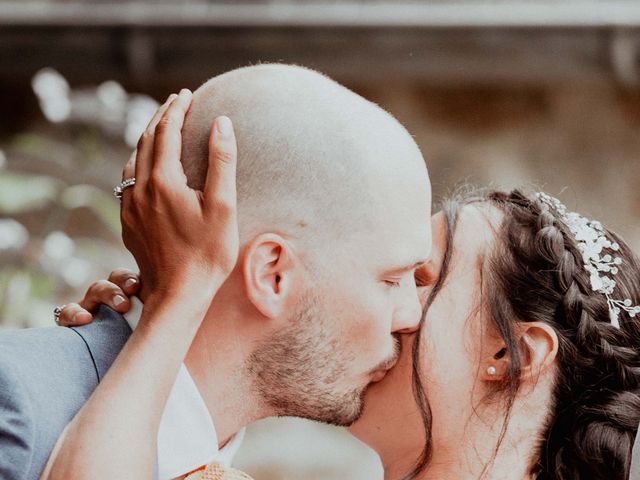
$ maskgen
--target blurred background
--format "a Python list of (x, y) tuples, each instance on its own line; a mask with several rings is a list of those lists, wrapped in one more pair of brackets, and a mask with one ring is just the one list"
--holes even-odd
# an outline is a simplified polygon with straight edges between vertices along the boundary
[[(0, 1), (0, 309), (1, 329), (52, 325), (52, 306), (79, 299), (91, 280), (105, 277), (114, 266), (134, 266), (120, 242), (119, 204), (110, 194), (138, 137), (160, 100), (184, 86), (193, 89), (209, 78), (232, 68), (263, 62), (298, 63), (321, 71), (392, 112), (416, 138), (427, 160), (437, 199), (462, 183), (509, 188), (518, 185), (541, 186), (573, 208), (605, 221), (640, 250), (640, 2), (636, 1), (396, 1), (327, 2), (273, 1), (59, 1)], [(238, 463), (260, 480), (283, 479), (383, 479), (376, 455), (340, 430), (291, 419), (262, 421), (251, 428)]]

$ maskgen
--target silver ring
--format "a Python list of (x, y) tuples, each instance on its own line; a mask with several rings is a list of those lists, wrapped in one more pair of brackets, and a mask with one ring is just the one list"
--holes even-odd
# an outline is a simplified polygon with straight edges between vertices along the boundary
[(113, 191), (113, 195), (118, 199), (122, 199), (123, 192), (126, 188), (131, 187), (135, 185), (136, 181), (135, 177), (131, 177), (124, 180), (114, 187)]
[(59, 326), (59, 318), (61, 313), (65, 306), (64, 305), (62, 306), (56, 306), (53, 311), (54, 320), (55, 324)]

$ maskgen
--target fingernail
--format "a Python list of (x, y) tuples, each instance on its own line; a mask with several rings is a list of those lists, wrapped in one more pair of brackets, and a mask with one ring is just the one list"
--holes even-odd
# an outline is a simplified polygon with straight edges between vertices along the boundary
[(178, 95), (174, 93), (172, 93), (167, 99), (165, 103), (169, 102), (173, 100), (178, 97)]
[(113, 298), (113, 302), (115, 307), (117, 307), (124, 303), (125, 302), (125, 298), (120, 295), (115, 295)]
[(191, 95), (191, 91), (187, 89), (182, 89), (179, 94), (180, 97), (189, 97), (187, 96)]
[(230, 119), (226, 116), (221, 116), (216, 119), (216, 128), (219, 133), (224, 136), (230, 135), (232, 131), (232, 124)]
[(74, 325), (78, 322), (76, 321), (77, 319), (77, 314), (78, 313), (74, 314), (70, 321), (70, 325)]
[(127, 288), (128, 288), (136, 284), (137, 282), (138, 281), (134, 278), (128, 278), (124, 283), (124, 287)]

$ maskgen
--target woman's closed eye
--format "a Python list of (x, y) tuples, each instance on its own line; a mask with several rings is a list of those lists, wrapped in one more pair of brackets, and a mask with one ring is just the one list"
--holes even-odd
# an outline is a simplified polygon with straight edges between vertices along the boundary
[(422, 265), (416, 270), (414, 275), (417, 288), (418, 287), (424, 287), (429, 286), (434, 284), (437, 279), (437, 274), (434, 269), (434, 266), (431, 261), (429, 261)]

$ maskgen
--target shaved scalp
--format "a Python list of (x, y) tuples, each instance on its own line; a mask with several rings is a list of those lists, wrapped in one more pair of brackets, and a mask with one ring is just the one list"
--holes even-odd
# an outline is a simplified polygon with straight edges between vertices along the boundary
[[(382, 109), (321, 74), (302, 67), (268, 64), (238, 69), (209, 80), (194, 92), (194, 98), (183, 129), (183, 162), (190, 186), (202, 190), (206, 176), (208, 140), (214, 119), (220, 115), (228, 115), (233, 121), (239, 147), (237, 179), (239, 218), (242, 242), (267, 229), (297, 237), (312, 234), (317, 238), (343, 234), (346, 228), (355, 229), (365, 228), (376, 220), (371, 213), (387, 194), (389, 189), (401, 188), (411, 170), (423, 184), (428, 182), (422, 158), (412, 138), (394, 118)], [(404, 176), (397, 177), (399, 166), (404, 164)]]
[[(238, 218), (241, 246), (263, 233), (274, 233), (285, 239), (296, 263), (295, 287), (289, 290), (275, 322), (258, 322), (264, 332), (247, 362), (247, 376), (271, 415), (297, 415), (346, 426), (357, 418), (362, 408), (362, 394), (375, 368), (388, 356), (396, 317), (403, 318), (405, 303), (419, 312), (419, 301), (414, 289), (401, 289), (402, 296), (392, 294), (385, 281), (390, 271), (407, 270), (406, 265), (428, 257), (430, 243), (430, 186), (425, 164), (417, 146), (405, 129), (389, 113), (321, 74), (305, 68), (285, 65), (259, 65), (236, 70), (211, 79), (196, 90), (184, 124), (182, 160), (190, 187), (202, 190), (206, 179), (209, 137), (215, 117), (226, 115), (233, 121), (238, 145), (237, 180)], [(353, 337), (364, 331), (375, 345), (364, 342), (357, 350), (352, 344)], [(242, 292), (229, 292), (234, 304), (251, 286)], [(238, 305), (236, 315), (245, 315), (249, 309)]]

